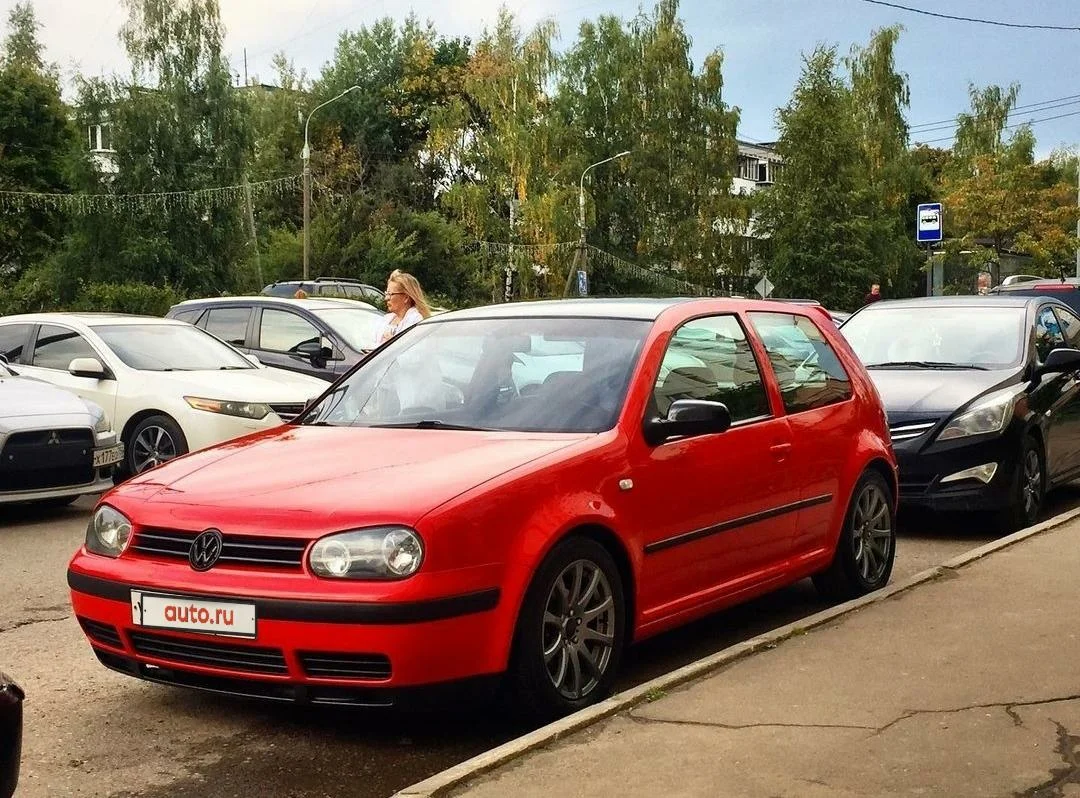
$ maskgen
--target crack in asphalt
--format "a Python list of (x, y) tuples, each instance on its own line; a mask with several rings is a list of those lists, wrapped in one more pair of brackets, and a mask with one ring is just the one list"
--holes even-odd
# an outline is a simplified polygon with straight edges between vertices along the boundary
[(70, 613), (64, 615), (60, 615), (37, 618), (18, 621), (11, 625), (7, 626), (0, 626), (0, 634), (10, 632), (20, 628), (37, 624), (61, 621), (69, 619), (74, 616)]
[[(1003, 709), (1012, 721), (1014, 726), (1023, 727), (1024, 723), (1015, 708), (1038, 706), (1080, 700), (1080, 693), (1066, 696), (1035, 700), (985, 703), (978, 703), (954, 708), (907, 710), (899, 716), (880, 727), (856, 724), (829, 724), (770, 722), (743, 724), (729, 724), (718, 722), (657, 718), (639, 715), (632, 709), (627, 716), (634, 722), (642, 724), (662, 724), (707, 727), (732, 730), (763, 728), (850, 729), (872, 731), (874, 736), (880, 735), (901, 722), (920, 715), (935, 714), (953, 714), (978, 709)], [(1071, 738), (1074, 743), (1071, 755), (1075, 758), (1080, 757), (1080, 751), (1075, 750), (1080, 744), (1080, 737)], [(1062, 744), (1061, 739), (1062, 727), (1059, 726), (1059, 748)], [(1064, 753), (1059, 749), (1058, 753), (1065, 757)], [(1080, 779), (1080, 770), (1075, 776)], [(1080, 784), (1080, 780), (1069, 783)], [(1080, 768), (1080, 763), (1074, 766)], [(1066, 759), (1067, 765), (1071, 761)]]
[(1080, 736), (1072, 735), (1064, 725), (1051, 719), (1057, 730), (1057, 744), (1054, 751), (1063, 759), (1064, 767), (1051, 769), (1051, 778), (1023, 792), (1014, 793), (1014, 798), (1061, 798), (1065, 795), (1064, 788), (1068, 785), (1080, 785)]

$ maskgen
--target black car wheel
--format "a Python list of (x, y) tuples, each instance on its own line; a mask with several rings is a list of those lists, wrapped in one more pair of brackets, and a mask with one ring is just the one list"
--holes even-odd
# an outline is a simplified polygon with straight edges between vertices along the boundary
[(1010, 506), (1005, 510), (1003, 519), (1006, 532), (1018, 531), (1036, 523), (1041, 512), (1047, 485), (1044, 454), (1040, 442), (1032, 435), (1025, 435), (1022, 444), (1019, 464), (1012, 489), (1012, 500)]
[(11, 798), (18, 784), (20, 765), (23, 730), (23, 708), (24, 694), (16, 684), (0, 671), (0, 798)]
[(609, 696), (618, 670), (626, 633), (626, 603), (621, 575), (613, 559), (606, 549), (593, 539), (575, 537), (558, 544), (539, 567), (527, 592), (519, 616), (509, 674), (514, 707), (535, 722), (546, 722), (592, 704)]
[(155, 415), (144, 419), (132, 430), (126, 446), (126, 470), (129, 475), (136, 475), (188, 452), (188, 447), (186, 439), (179, 425), (170, 417), (163, 415)]
[(882, 588), (888, 583), (894, 563), (896, 543), (896, 518), (892, 490), (879, 472), (870, 470), (864, 473), (856, 485), (851, 498), (844, 523), (830, 567), (813, 577), (814, 585), (823, 596), (831, 600), (846, 601)]

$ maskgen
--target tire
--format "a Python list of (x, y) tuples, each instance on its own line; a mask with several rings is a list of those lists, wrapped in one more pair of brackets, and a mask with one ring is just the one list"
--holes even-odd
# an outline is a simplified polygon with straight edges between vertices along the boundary
[(626, 638), (626, 603), (622, 578), (613, 558), (603, 546), (587, 537), (572, 537), (558, 544), (537, 569), (522, 605), (515, 633), (508, 678), (510, 700), (515, 710), (531, 722), (545, 723), (595, 703), (610, 695), (618, 671)]
[[(1029, 434), (1024, 436), (1021, 446), (1019, 465), (1012, 490), (1011, 505), (1002, 512), (1001, 525), (1007, 534), (1030, 526), (1036, 523), (1041, 512), (1047, 489), (1045, 457), (1041, 444), (1035, 436)], [(1029, 473), (1029, 468), (1034, 469), (1034, 473)]]
[(836, 601), (846, 601), (880, 589), (888, 583), (894, 563), (896, 546), (896, 517), (892, 489), (878, 471), (867, 470), (855, 486), (831, 565), (827, 569), (813, 577), (814, 586), (825, 598)]
[(123, 470), (127, 476), (134, 476), (162, 463), (188, 452), (188, 445), (183, 432), (173, 419), (164, 415), (153, 415), (142, 420), (134, 428), (125, 444), (126, 451)]

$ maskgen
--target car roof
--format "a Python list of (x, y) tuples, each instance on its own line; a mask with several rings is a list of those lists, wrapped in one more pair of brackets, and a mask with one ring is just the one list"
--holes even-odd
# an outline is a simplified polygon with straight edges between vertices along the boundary
[(286, 297), (276, 297), (264, 295), (251, 295), (247, 296), (214, 297), (181, 301), (172, 308), (178, 308), (235, 303), (239, 302), (248, 303), (274, 304), (278, 305), (312, 309), (345, 308), (354, 308), (381, 313), (378, 309), (371, 305), (361, 301), (343, 298), (329, 297), (312, 297), (301, 299)]
[(1030, 304), (1054, 299), (1053, 296), (1036, 296), (1016, 295), (1011, 294), (977, 295), (961, 295), (926, 297), (920, 297), (907, 299), (883, 300), (861, 308), (859, 312), (865, 312), (888, 308), (909, 307), (928, 307), (939, 306), (943, 307), (982, 306), (1013, 307), (1023, 307)]
[(177, 320), (145, 315), (99, 312), (44, 312), (7, 316), (0, 318), (0, 322), (18, 322), (34, 324), (55, 322), (59, 323), (80, 324), (89, 327), (101, 326), (106, 324), (113, 325), (159, 324), (170, 325), (177, 325)]
[(510, 302), (454, 311), (429, 319), (427, 323), (468, 319), (530, 317), (603, 318), (654, 321), (670, 309), (680, 306), (699, 306), (703, 312), (732, 312), (740, 310), (768, 310), (809, 315), (809, 306), (758, 300), (722, 297), (667, 297), (663, 298), (583, 298)]

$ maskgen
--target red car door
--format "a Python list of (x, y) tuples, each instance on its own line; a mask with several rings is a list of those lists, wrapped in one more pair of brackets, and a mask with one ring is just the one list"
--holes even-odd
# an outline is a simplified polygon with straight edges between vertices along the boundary
[(799, 488), (792, 478), (790, 463), (791, 435), (787, 419), (776, 415), (765, 380), (742, 324), (735, 314), (692, 319), (679, 327), (670, 340), (657, 373), (647, 412), (663, 416), (676, 399), (705, 399), (725, 402), (731, 412), (733, 427), (721, 434), (671, 440), (652, 448), (639, 436), (631, 445), (631, 487), (626, 494), (631, 518), (640, 519), (644, 547), (639, 596), (640, 621), (647, 625), (699, 610), (769, 579), (770, 571), (788, 556), (795, 525)]
[(800, 488), (800, 509), (794, 531), (792, 554), (811, 556), (831, 546), (836, 532), (837, 505), (845, 506), (850, 497), (842, 494), (843, 469), (851, 454), (854, 437), (859, 431), (859, 410), (854, 400), (850, 379), (839, 358), (814, 319), (802, 315), (771, 312), (749, 312), (748, 319), (766, 349), (790, 425), (793, 445), (790, 464), (794, 481)]

